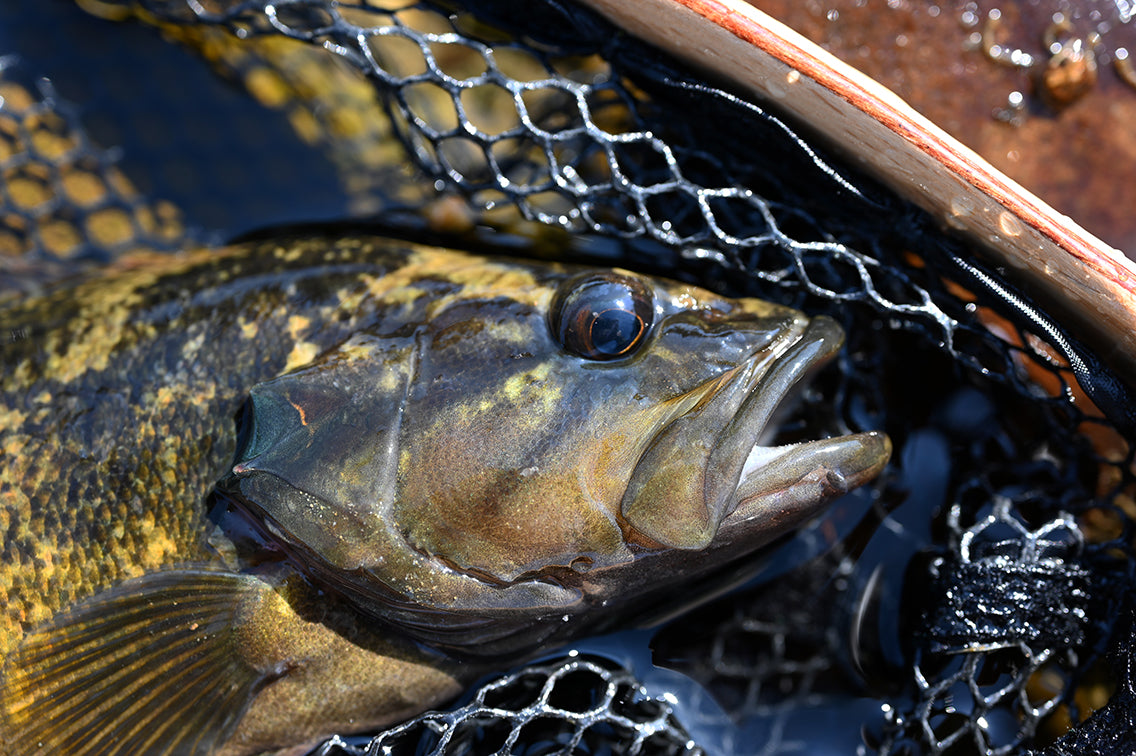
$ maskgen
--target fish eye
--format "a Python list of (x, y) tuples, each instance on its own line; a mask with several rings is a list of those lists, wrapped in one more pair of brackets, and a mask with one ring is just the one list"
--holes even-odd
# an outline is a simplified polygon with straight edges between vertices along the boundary
[(630, 356), (644, 343), (652, 325), (654, 306), (651, 290), (640, 279), (614, 273), (592, 274), (574, 277), (562, 284), (554, 298), (550, 315), (550, 325), (553, 336), (567, 351), (590, 360), (610, 360)]

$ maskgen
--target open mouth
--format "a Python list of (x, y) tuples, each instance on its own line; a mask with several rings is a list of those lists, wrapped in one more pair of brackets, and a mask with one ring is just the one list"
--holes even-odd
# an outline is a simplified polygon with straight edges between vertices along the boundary
[[(830, 500), (874, 478), (890, 458), (891, 444), (885, 433), (868, 432), (779, 446), (765, 446), (760, 443), (789, 397), (794, 396), (818, 370), (835, 356), (844, 339), (838, 324), (822, 316), (812, 320), (801, 337), (770, 370), (756, 381), (734, 420), (722, 441), (732, 441), (733, 448), (724, 451), (736, 458), (719, 460), (724, 464), (737, 464), (738, 450), (748, 449), (743, 458), (730, 506), (723, 513), (720, 526), (729, 527), (752, 517), (806, 518)], [(731, 432), (739, 437), (730, 439)]]
[(882, 433), (866, 433), (776, 447), (760, 446), (761, 439), (768, 437), (783, 405), (840, 349), (844, 335), (835, 321), (825, 317), (812, 318), (803, 330), (787, 336), (781, 348), (744, 366), (736, 377), (721, 387), (695, 412), (674, 420), (657, 436), (641, 459), (624, 498), (621, 512), (631, 526), (661, 546), (685, 549), (703, 549), (716, 538), (720, 527), (732, 527), (743, 521), (757, 528), (764, 522), (779, 527), (806, 519), (833, 498), (871, 479), (880, 471), (890, 455), (890, 441)]

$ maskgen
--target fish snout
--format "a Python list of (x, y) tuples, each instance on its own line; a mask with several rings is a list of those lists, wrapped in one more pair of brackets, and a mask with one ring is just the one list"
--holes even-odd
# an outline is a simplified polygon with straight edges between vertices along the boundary
[[(770, 527), (782, 533), (781, 521), (799, 522), (818, 512), (825, 503), (876, 475), (890, 455), (890, 443), (884, 434), (867, 433), (781, 447), (762, 447), (761, 440), (772, 435), (784, 408), (818, 370), (835, 356), (843, 342), (843, 331), (833, 319), (823, 316), (804, 321), (801, 327), (788, 330), (782, 339), (738, 366), (733, 376), (693, 409), (670, 422), (653, 440), (640, 459), (622, 501), (621, 515), (638, 534), (663, 547), (694, 550), (706, 548), (717, 536), (721, 525), (743, 505), (760, 507), (759, 501), (783, 507), (778, 515), (770, 519)], [(740, 519), (752, 519), (750, 509), (744, 509)]]

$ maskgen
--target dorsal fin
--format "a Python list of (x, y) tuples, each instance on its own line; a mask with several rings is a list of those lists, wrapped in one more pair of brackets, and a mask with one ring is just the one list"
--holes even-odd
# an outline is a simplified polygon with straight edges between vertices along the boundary
[(0, 751), (11, 756), (38, 754), (66, 754), (70, 756), (137, 755), (187, 756), (211, 752), (229, 737), (260, 686), (283, 671), (254, 669), (242, 656), (238, 629), (250, 606), (269, 586), (255, 578), (224, 572), (182, 570), (151, 574), (125, 583), (88, 600), (32, 631), (6, 660), (0, 685)]

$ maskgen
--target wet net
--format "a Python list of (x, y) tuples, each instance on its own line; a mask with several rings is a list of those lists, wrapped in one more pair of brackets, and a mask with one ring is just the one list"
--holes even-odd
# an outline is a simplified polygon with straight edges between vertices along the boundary
[[(318, 753), (686, 753), (788, 753), (801, 752), (977, 754), (1134, 752), (1136, 727), (1130, 677), (1134, 494), (1128, 391), (1059, 325), (936, 223), (810, 141), (805, 128), (778, 118), (774, 103), (750, 103), (714, 86), (583, 9), (564, 2), (366, 3), (317, 1), (142, 0), (83, 4), (106, 18), (139, 20), (193, 51), (324, 157), (323, 174), (338, 181), (338, 217), (370, 220), (409, 235), (497, 245), (527, 254), (606, 260), (666, 273), (730, 293), (765, 297), (839, 319), (849, 336), (837, 367), (819, 376), (781, 432), (781, 441), (871, 429), (887, 430), (897, 447), (893, 462), (877, 484), (839, 502), (828, 515), (775, 548), (757, 582), (659, 630), (650, 641), (655, 663), (685, 673), (699, 685), (643, 692), (627, 668), (589, 659), (510, 671), (449, 713), (432, 713), (368, 740), (335, 739)], [(8, 100), (0, 109), (0, 136), (17, 129), (1, 159), (0, 227), (24, 227), (18, 260), (52, 254), (39, 216), (15, 199), (13, 177), (44, 163), (46, 192), (65, 192), (65, 159), (40, 152)], [(297, 170), (295, 220), (321, 219), (335, 213), (304, 212), (305, 175)], [(180, 204), (192, 240), (219, 230), (197, 227), (191, 198)], [(105, 202), (136, 217), (135, 200), (117, 195)], [(88, 255), (90, 235), (66, 254)], [(59, 104), (37, 84), (41, 107)], [(626, 651), (635, 676), (651, 674)], [(287, 165), (291, 153), (277, 146), (275, 158)], [(138, 221), (135, 236), (154, 232)]]
[(79, 265), (103, 263), (126, 251), (178, 249), (183, 243), (186, 232), (177, 207), (168, 202), (149, 202), (118, 168), (116, 152), (93, 144), (79, 119), (77, 110), (56, 95), (50, 80), (28, 75), (15, 58), (0, 58), (0, 273), (5, 273), (12, 287), (1, 287), (0, 296), (24, 295), (40, 290), (46, 282), (62, 276)]
[(672, 704), (645, 695), (640, 682), (629, 672), (607, 658), (573, 654), (564, 659), (536, 665), (485, 684), (468, 704), (447, 712), (432, 712), (371, 738), (354, 743), (339, 736), (326, 743), (312, 756), (360, 756), (432, 753), (451, 755), (474, 753), (618, 753), (630, 756), (706, 756), (674, 719)]

